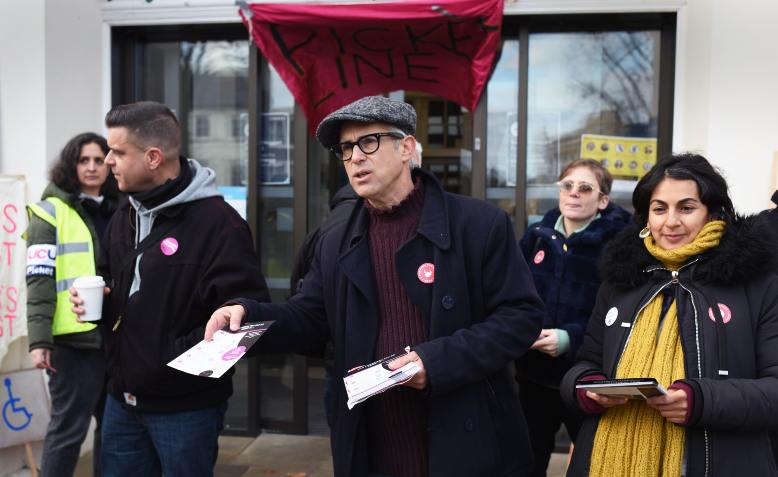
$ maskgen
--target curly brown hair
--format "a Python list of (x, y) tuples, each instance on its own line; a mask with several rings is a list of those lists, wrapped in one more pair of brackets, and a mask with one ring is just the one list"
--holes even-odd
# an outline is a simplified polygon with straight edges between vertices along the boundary
[[(109, 151), (106, 139), (96, 133), (86, 132), (77, 135), (68, 141), (61, 151), (58, 159), (52, 168), (50, 174), (51, 181), (57, 186), (68, 193), (74, 195), (78, 195), (81, 191), (81, 185), (78, 178), (77, 171), (77, 166), (81, 153), (82, 146), (94, 143), (99, 146), (106, 156)], [(116, 199), (118, 192), (118, 187), (112, 172), (109, 171), (108, 177), (105, 182), (101, 187), (100, 193), (107, 198), (112, 200)]]

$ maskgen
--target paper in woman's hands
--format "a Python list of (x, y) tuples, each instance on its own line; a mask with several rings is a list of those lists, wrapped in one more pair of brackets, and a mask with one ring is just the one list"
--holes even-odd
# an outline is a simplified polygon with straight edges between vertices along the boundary
[(348, 372), (344, 379), (348, 399), (347, 405), (350, 410), (357, 404), (375, 395), (402, 384), (410, 380), (421, 369), (414, 360), (395, 370), (391, 370), (387, 367), (389, 362), (402, 356), (406, 353), (392, 355), (372, 363), (354, 368)]
[(213, 378), (218, 378), (225, 374), (256, 342), (274, 321), (265, 321), (244, 325), (234, 332), (227, 330), (219, 330), (214, 333), (213, 340), (209, 342), (204, 340), (188, 350), (167, 364), (173, 368), (194, 375)]

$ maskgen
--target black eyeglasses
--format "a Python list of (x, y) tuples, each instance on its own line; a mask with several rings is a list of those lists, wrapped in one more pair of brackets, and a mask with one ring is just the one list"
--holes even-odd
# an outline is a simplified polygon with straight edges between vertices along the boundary
[(386, 136), (393, 137), (400, 140), (406, 136), (398, 132), (384, 132), (382, 133), (373, 133), (361, 136), (354, 142), (343, 142), (335, 145), (330, 148), (338, 159), (345, 162), (351, 159), (353, 155), (353, 149), (356, 145), (364, 154), (369, 155), (374, 153), (380, 148), (380, 138)]

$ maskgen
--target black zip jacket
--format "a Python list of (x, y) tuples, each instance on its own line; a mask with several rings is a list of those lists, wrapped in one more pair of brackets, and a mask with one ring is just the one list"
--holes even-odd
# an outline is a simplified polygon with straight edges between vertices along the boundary
[[(217, 405), (232, 394), (231, 372), (218, 379), (193, 376), (171, 368), (165, 364), (202, 340), (205, 325), (212, 312), (225, 302), (240, 296), (249, 296), (260, 301), (269, 301), (269, 296), (247, 223), (218, 195), (172, 206), (161, 210), (154, 221), (139, 263), (140, 289), (127, 299), (133, 279), (135, 256), (135, 209), (125, 200), (110, 223), (104, 241), (100, 269), (112, 289), (103, 312), (103, 329), (108, 357), (108, 391), (121, 402), (126, 402), (124, 393), (133, 394), (137, 410), (171, 412), (193, 410)], [(164, 238), (175, 238), (179, 244), (175, 253), (169, 254), (171, 249), (160, 247)]]
[[(778, 426), (778, 304), (778, 276), (774, 275), (773, 244), (765, 228), (751, 219), (738, 218), (733, 224), (729, 224), (719, 246), (689, 260), (675, 275), (648, 253), (638, 235), (638, 227), (629, 227), (614, 239), (606, 250), (602, 285), (575, 365), (564, 377), (561, 387), (562, 397), (570, 407), (578, 407), (574, 384), (587, 374), (602, 374), (613, 377), (635, 319), (644, 306), (658, 293), (668, 289), (677, 300), (678, 321), (685, 361), (685, 381), (693, 390), (693, 407), (687, 427), (685, 451), (686, 477), (711, 476), (778, 476), (767, 431)], [(588, 415), (579, 434), (567, 476), (588, 476), (590, 458), (599, 415)], [(722, 305), (718, 314), (712, 310), (715, 303)]]

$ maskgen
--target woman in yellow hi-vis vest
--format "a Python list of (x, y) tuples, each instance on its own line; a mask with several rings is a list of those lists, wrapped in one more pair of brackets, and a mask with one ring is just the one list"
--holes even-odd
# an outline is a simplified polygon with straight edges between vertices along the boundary
[(101, 333), (94, 324), (77, 322), (68, 302), (68, 288), (78, 276), (95, 275), (100, 238), (115, 208), (118, 191), (115, 180), (104, 160), (109, 150), (105, 138), (93, 133), (83, 133), (72, 138), (65, 146), (51, 172), (51, 182), (44, 191), (41, 201), (28, 206), (29, 224), (27, 235), (28, 336), (31, 361), (34, 366), (47, 370), (52, 404), (52, 416), (44, 443), (41, 466), (42, 476), (72, 476), (78, 459), (80, 447), (87, 433), (92, 416), (97, 417), (98, 429), (95, 433), (94, 474), (100, 475), (99, 465), (100, 425), (104, 397), (105, 363)]

